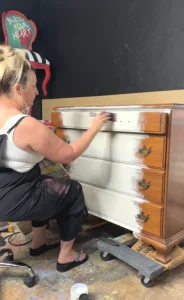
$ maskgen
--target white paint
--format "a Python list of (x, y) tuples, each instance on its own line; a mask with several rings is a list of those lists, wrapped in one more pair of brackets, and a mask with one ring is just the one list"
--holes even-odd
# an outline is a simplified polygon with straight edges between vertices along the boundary
[[(141, 114), (140, 111), (116, 111), (116, 115), (116, 119), (115, 122), (107, 122), (101, 129), (101, 131), (118, 131), (139, 132), (143, 131), (145, 123), (144, 114)], [(89, 112), (85, 111), (81, 112), (82, 111), (65, 111), (61, 113), (61, 116), (63, 124), (63, 128), (88, 129), (90, 126), (94, 117), (95, 110), (94, 112)], [(154, 124), (156, 125), (154, 126), (159, 127), (158, 124)], [(113, 114), (115, 111), (111, 110)], [(155, 131), (159, 130), (156, 128)]]
[[(69, 172), (73, 178), (82, 182), (114, 191), (121, 192), (130, 195), (138, 197), (144, 198), (144, 191), (140, 189), (138, 185), (138, 181), (142, 180), (144, 178), (143, 173), (143, 168), (138, 166), (112, 162), (98, 159), (93, 159), (85, 157), (79, 157), (71, 166)], [(149, 169), (148, 174), (146, 180), (151, 180), (152, 176), (151, 175), (155, 173), (160, 175), (159, 171), (153, 169)], [(149, 194), (150, 200), (155, 200), (159, 201), (161, 199), (154, 199), (156, 198), (151, 199), (152, 195), (152, 191), (156, 188), (153, 184), (149, 187)], [(148, 176), (150, 171), (150, 177)]]
[(87, 285), (86, 285), (82, 283), (78, 283), (74, 284), (71, 288), (70, 296), (70, 300), (78, 300), (81, 294), (88, 294), (88, 289)]
[[(94, 139), (88, 148), (83, 154), (83, 156), (93, 157), (107, 160), (123, 162), (127, 162), (142, 163), (143, 159), (139, 155), (138, 157), (139, 150), (141, 146), (141, 142), (150, 137), (146, 135), (130, 134), (119, 133), (103, 132), (99, 132)], [(66, 130), (65, 133), (69, 138), (70, 142), (71, 143), (75, 142), (84, 132), (79, 130)]]
[[(124, 131), (129, 132), (141, 132), (145, 124), (144, 119), (140, 120), (141, 112), (161, 112), (170, 113), (171, 109), (153, 108), (143, 108), (130, 106), (126, 107), (117, 106), (113, 107), (92, 107), (62, 108), (57, 110), (61, 115), (67, 133), (71, 142), (79, 138), (82, 131), (77, 129), (85, 129), (89, 128), (93, 119), (91, 114), (103, 110), (116, 114), (116, 122), (108, 122), (101, 130), (110, 132), (100, 132), (86, 151), (83, 157), (78, 158), (71, 166), (70, 173), (71, 177), (81, 182), (83, 189), (87, 206), (90, 213), (113, 223), (131, 230), (136, 234), (140, 233), (142, 229), (142, 224), (137, 221), (137, 216), (140, 212), (142, 203), (147, 202), (147, 199), (143, 199), (144, 193), (138, 188), (137, 181), (143, 178), (143, 168), (129, 163), (142, 163), (141, 159), (136, 157), (135, 153), (139, 150), (140, 141), (149, 137), (146, 135), (135, 135), (120, 133)], [(160, 172), (153, 169), (150, 172)], [(121, 162), (127, 162), (128, 164)]]
[[(152, 147), (152, 151), (149, 155), (149, 160), (153, 167), (162, 167), (162, 162), (158, 163), (157, 161), (152, 159), (153, 154), (155, 158), (157, 154), (160, 156), (163, 149), (164, 144), (164, 140), (162, 136), (151, 136), (144, 134), (137, 134), (119, 133), (103, 132), (99, 132), (85, 152), (81, 155), (83, 156), (119, 162), (123, 162), (143, 165), (145, 159), (139, 154), (139, 150), (143, 147), (144, 141), (149, 143)], [(80, 138), (84, 132), (83, 130), (76, 130), (70, 129), (65, 130), (65, 134), (69, 139), (71, 144)], [(155, 142), (159, 140), (161, 148), (153, 150)]]
[(133, 111), (137, 110), (141, 112), (149, 112), (147, 111), (154, 112), (158, 112), (171, 113), (171, 109), (170, 108), (162, 107), (158, 107), (146, 106), (130, 105), (128, 106), (90, 106), (72, 107), (68, 107), (56, 108), (55, 112), (56, 111), (60, 112), (71, 111), (76, 111), (85, 112), (83, 111), (91, 112), (89, 111), (95, 112), (103, 110), (106, 111), (111, 112), (113, 111), (117, 113), (117, 111)]
[[(101, 131), (116, 131), (123, 132), (121, 131), (132, 132), (143, 132), (145, 124), (144, 112), (149, 112), (150, 115), (156, 112), (168, 113), (171, 111), (168, 109), (150, 109), (152, 110), (147, 109), (133, 108), (131, 106), (127, 107), (91, 107), (67, 108), (57, 109), (58, 112), (60, 112), (63, 125), (63, 128), (87, 129), (89, 128), (94, 117), (96, 113), (101, 110), (105, 110), (106, 112), (110, 112), (115, 114), (115, 122), (108, 122), (102, 127)], [(159, 124), (155, 122), (154, 129), (152, 125), (153, 132), (160, 132), (160, 128)]]
[(86, 204), (90, 213), (106, 220), (113, 223), (138, 233), (142, 230), (142, 224), (137, 221), (137, 214), (139, 214), (141, 210), (141, 203), (147, 202), (144, 200), (138, 199), (124, 194), (111, 191), (91, 186), (86, 184), (82, 184), (85, 198)]

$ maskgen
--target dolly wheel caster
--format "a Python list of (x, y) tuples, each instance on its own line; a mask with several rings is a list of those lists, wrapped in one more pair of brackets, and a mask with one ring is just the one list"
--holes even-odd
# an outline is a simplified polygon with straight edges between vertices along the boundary
[(35, 276), (31, 277), (29, 277), (29, 276), (24, 279), (24, 284), (29, 288), (33, 287), (36, 283), (36, 279)]
[(100, 254), (100, 256), (103, 261), (107, 261), (112, 259), (112, 255), (107, 252), (105, 252), (101, 251)]
[(141, 284), (145, 287), (152, 287), (153, 283), (153, 280), (146, 278), (143, 276), (141, 278)]

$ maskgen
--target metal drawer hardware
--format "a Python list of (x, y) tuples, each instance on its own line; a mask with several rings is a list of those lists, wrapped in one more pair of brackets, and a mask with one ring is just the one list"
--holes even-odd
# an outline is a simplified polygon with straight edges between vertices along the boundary
[(151, 152), (152, 151), (152, 147), (147, 148), (145, 145), (143, 147), (139, 149), (139, 153), (144, 157), (148, 156)]
[(90, 112), (90, 117), (95, 117), (96, 115), (96, 113), (94, 112)]
[(145, 182), (147, 181), (143, 178), (142, 180), (138, 181), (138, 185), (140, 189), (145, 190), (147, 190), (151, 185), (151, 181)]
[(150, 216), (149, 215), (145, 215), (145, 214), (142, 210), (139, 215), (138, 213), (137, 215), (137, 219), (143, 223), (146, 223), (150, 218)]

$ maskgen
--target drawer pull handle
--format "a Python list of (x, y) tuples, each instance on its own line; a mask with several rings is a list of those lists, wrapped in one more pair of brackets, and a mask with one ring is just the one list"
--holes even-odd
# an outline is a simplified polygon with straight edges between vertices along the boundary
[(139, 153), (144, 157), (148, 156), (151, 152), (152, 151), (152, 147), (147, 148), (145, 145), (143, 147), (139, 149)]
[(90, 112), (90, 117), (95, 117), (96, 115), (96, 113), (94, 112)]
[(149, 215), (145, 215), (145, 214), (142, 210), (139, 215), (138, 213), (137, 215), (137, 219), (143, 223), (146, 223), (150, 218), (150, 216)]
[(140, 189), (145, 190), (147, 190), (151, 185), (151, 181), (146, 182), (146, 180), (144, 179), (140, 180), (142, 181), (138, 181), (138, 185)]

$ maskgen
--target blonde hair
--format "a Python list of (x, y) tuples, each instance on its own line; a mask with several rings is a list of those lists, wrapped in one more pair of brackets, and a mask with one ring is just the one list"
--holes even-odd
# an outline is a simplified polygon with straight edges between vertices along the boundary
[(28, 71), (33, 69), (30, 63), (26, 58), (26, 51), (21, 49), (15, 49), (8, 45), (0, 45), (0, 95), (4, 94), (8, 94), (11, 92), (11, 88), (17, 83), (22, 84), (20, 85), (26, 86), (28, 78)]

